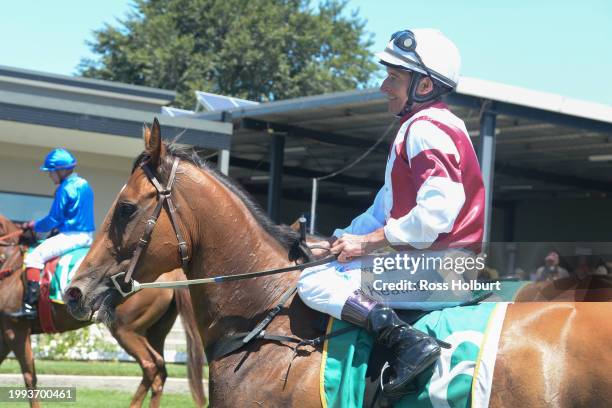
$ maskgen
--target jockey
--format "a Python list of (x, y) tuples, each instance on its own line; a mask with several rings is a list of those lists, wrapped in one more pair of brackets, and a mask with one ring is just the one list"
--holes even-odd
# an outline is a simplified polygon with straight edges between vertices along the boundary
[(39, 280), (46, 261), (59, 256), (74, 249), (91, 245), (95, 228), (93, 204), (94, 200), (94, 193), (86, 180), (73, 172), (77, 162), (74, 156), (64, 148), (58, 148), (51, 151), (46, 157), (41, 170), (48, 173), (53, 183), (59, 186), (56, 190), (50, 213), (44, 218), (24, 224), (24, 228), (31, 228), (36, 232), (48, 232), (55, 228), (59, 230), (58, 234), (44, 241), (25, 257), (24, 262), (26, 269), (27, 286), (24, 292), (24, 303), (21, 309), (9, 315), (15, 317), (35, 318), (37, 314), (35, 306), (37, 302), (40, 285)]
[(331, 253), (338, 255), (337, 261), (303, 270), (298, 285), (298, 292), (305, 304), (314, 309), (366, 329), (380, 342), (393, 351), (394, 359), (391, 365), (394, 375), (384, 384), (383, 392), (390, 397), (398, 397), (408, 393), (410, 384), (416, 376), (436, 362), (441, 351), (435, 339), (403, 322), (389, 306), (371, 298), (362, 291), (360, 264), (352, 259), (387, 246), (418, 249), (468, 246), (479, 247), (483, 240), (484, 208), (484, 187), (478, 161), (463, 121), (451, 113), (440, 97), (456, 88), (461, 57), (455, 45), (440, 32), (432, 29), (402, 30), (393, 34), (384, 51), (377, 54), (381, 64), (385, 65), (387, 73), (380, 90), (387, 96), (389, 111), (400, 118), (401, 126), (396, 136), (387, 161), (384, 185), (377, 194), (371, 207), (354, 219), (348, 227), (335, 230), (332, 239), (315, 243), (330, 249)]

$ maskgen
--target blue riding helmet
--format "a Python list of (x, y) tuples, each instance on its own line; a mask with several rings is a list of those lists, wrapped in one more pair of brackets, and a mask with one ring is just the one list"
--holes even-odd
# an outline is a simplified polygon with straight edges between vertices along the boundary
[(58, 170), (71, 169), (75, 167), (77, 163), (76, 158), (67, 150), (63, 148), (56, 148), (47, 154), (44, 161), (44, 165), (40, 167), (40, 171), (53, 171)]

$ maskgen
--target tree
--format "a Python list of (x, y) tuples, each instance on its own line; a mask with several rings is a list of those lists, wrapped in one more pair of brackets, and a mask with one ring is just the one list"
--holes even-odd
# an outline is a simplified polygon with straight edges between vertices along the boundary
[(368, 49), (374, 42), (364, 29), (365, 23), (355, 12), (345, 17), (346, 0), (327, 0), (315, 8), (306, 0), (136, 0), (130, 13), (115, 27), (108, 24), (94, 33), (94, 39), (88, 44), (97, 58), (81, 60), (79, 71), (83, 76), (175, 90), (177, 94), (176, 106), (193, 108), (195, 89), (260, 101), (267, 101), (365, 87), (376, 68)]

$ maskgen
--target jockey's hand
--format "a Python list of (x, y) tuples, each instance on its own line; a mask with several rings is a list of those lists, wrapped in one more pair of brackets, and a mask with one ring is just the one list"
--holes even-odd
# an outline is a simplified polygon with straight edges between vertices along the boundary
[(20, 225), (20, 228), (24, 230), (33, 230), (35, 222), (33, 221), (27, 221), (29, 222), (25, 222)]
[(344, 234), (344, 235), (333, 243), (331, 248), (331, 252), (338, 255), (337, 261), (341, 262), (349, 262), (354, 258), (366, 255), (375, 250), (383, 247), (389, 245), (389, 244), (385, 237), (383, 228), (381, 228), (369, 234), (363, 235)]
[(361, 256), (365, 254), (365, 243), (364, 241), (365, 235), (360, 235), (344, 234), (343, 236), (334, 242), (331, 248), (331, 252), (336, 255), (338, 255), (337, 260), (340, 262), (348, 262), (352, 260), (352, 258)]
[(309, 242), (307, 244), (311, 251), (314, 257), (318, 258), (330, 255), (331, 244), (329, 240), (320, 240), (322, 241)]

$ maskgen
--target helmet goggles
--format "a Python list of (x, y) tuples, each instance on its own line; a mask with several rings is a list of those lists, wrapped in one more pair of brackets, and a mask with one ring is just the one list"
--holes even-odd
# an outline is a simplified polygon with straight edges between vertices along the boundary
[(431, 77), (430, 71), (416, 50), (417, 46), (417, 42), (415, 36), (413, 32), (409, 30), (402, 30), (396, 32), (391, 35), (390, 41), (393, 41), (394, 46), (401, 50), (405, 52), (410, 53), (415, 57), (416, 61), (412, 61), (404, 56), (400, 55), (394, 54), (402, 59), (410, 62), (411, 63), (418, 63), (419, 67), (423, 70), (426, 75)]

